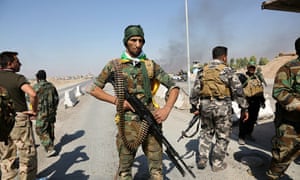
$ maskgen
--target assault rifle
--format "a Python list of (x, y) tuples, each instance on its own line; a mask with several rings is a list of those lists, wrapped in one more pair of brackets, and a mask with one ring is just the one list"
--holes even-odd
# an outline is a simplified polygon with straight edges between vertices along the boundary
[(135, 110), (135, 113), (142, 119), (147, 121), (149, 125), (150, 129), (149, 132), (155, 137), (157, 141), (162, 143), (166, 148), (166, 150), (165, 151), (169, 158), (175, 165), (182, 175), (183, 176), (185, 176), (185, 172), (184, 170), (177, 160), (177, 158), (186, 169), (194, 178), (196, 177), (189, 167), (188, 167), (176, 151), (171, 145), (165, 137), (164, 137), (162, 132), (153, 115), (147, 108), (136, 96), (132, 95), (129, 94), (127, 90), (125, 90), (125, 97), (126, 99), (131, 105)]
[[(182, 130), (181, 135), (178, 139), (177, 142), (178, 142), (185, 137), (190, 138), (192, 137), (198, 132), (200, 123), (202, 121), (199, 119), (199, 115), (194, 115), (192, 119), (189, 123), (188, 127), (183, 131)], [(198, 120), (197, 130), (196, 128), (196, 130), (193, 134), (189, 135), (187, 135), (187, 133), (194, 125)]]

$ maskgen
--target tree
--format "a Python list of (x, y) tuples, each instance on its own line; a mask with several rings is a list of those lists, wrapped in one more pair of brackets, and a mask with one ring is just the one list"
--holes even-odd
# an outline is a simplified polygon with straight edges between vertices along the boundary
[(266, 65), (269, 61), (267, 58), (263, 57), (262, 56), (259, 60), (259, 65)]

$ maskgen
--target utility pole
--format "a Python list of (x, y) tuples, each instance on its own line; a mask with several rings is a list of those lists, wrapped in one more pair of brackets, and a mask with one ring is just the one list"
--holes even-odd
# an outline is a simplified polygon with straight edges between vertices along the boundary
[(186, 25), (186, 35), (187, 51), (187, 74), (188, 78), (187, 76), (188, 86), (188, 94), (190, 97), (191, 87), (191, 80), (190, 76), (191, 78), (190, 69), (190, 58), (189, 43), (189, 30), (188, 25), (189, 27), (188, 18), (188, 0), (185, 0), (185, 9)]

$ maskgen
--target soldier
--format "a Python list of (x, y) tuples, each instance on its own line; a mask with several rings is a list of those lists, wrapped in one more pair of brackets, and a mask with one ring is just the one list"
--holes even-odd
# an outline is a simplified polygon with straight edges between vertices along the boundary
[(245, 140), (255, 141), (255, 139), (252, 135), (253, 131), (254, 131), (254, 127), (257, 122), (258, 117), (259, 113), (260, 107), (265, 108), (264, 88), (260, 79), (256, 74), (255, 72), (256, 68), (256, 64), (254, 61), (250, 61), (247, 66), (247, 70), (245, 74), (239, 74), (239, 78), (243, 86), (244, 93), (246, 97), (247, 101), (249, 105), (248, 109), (249, 117), (247, 121), (245, 121), (242, 119), (239, 120), (239, 136), (238, 143), (243, 146), (246, 142)]
[[(16, 52), (2, 52), (0, 55), (0, 63), (1, 67), (0, 74), (0, 85), (7, 89), (9, 94), (13, 101), (16, 113), (16, 120), (15, 125), (12, 131), (8, 140), (8, 145), (4, 145), (3, 141), (0, 144), (1, 168), (2, 176), (0, 177), (4, 180), (10, 179), (14, 179), (19, 173), (19, 180), (32, 180), (36, 178), (37, 168), (37, 157), (35, 145), (32, 128), (32, 123), (29, 116), (35, 116), (37, 111), (37, 98), (36, 93), (30, 85), (26, 78), (22, 75), (15, 73), (19, 72), (21, 64), (17, 56), (19, 54)], [(25, 93), (29, 95), (32, 106), (32, 110), (28, 110), (26, 100)], [(17, 156), (19, 160), (19, 165), (16, 164), (17, 162)]]
[(56, 121), (56, 113), (59, 101), (59, 98), (57, 90), (54, 85), (46, 80), (46, 72), (43, 70), (39, 70), (36, 75), (37, 82), (33, 87), (34, 89), (37, 93), (39, 101), (38, 104), (38, 112), (36, 122), (36, 132), (40, 139), (41, 143), (45, 149), (47, 153), (47, 156), (50, 157), (56, 154), (56, 152), (54, 148), (54, 125)]
[(297, 59), (288, 62), (279, 68), (275, 77), (273, 89), (273, 97), (276, 101), (276, 107), (274, 123), (275, 125), (276, 133), (272, 139), (272, 158), (270, 166), (267, 174), (270, 179), (278, 179), (282, 176), (289, 166), (291, 162), (297, 158), (300, 152), (300, 125), (299, 121), (300, 113), (300, 83), (299, 79), (300, 65), (300, 36), (295, 42), (296, 55), (298, 55)]
[[(230, 68), (227, 64), (227, 48), (222, 46), (218, 46), (212, 49), (212, 54), (213, 60), (202, 68), (200, 70), (197, 75), (193, 88), (191, 92), (190, 103), (192, 107), (191, 112), (195, 114), (200, 114), (201, 124), (199, 151), (200, 160), (197, 162), (197, 166), (200, 170), (206, 168), (207, 162), (209, 159), (210, 149), (212, 142), (213, 136), (216, 135), (216, 142), (211, 154), (212, 170), (215, 172), (226, 169), (227, 165), (224, 161), (229, 142), (229, 138), (232, 127), (231, 115), (232, 117), (232, 99), (236, 100), (242, 109), (241, 112), (241, 117), (246, 121), (248, 117), (247, 109), (248, 105), (244, 96), (241, 84), (233, 69)], [(199, 100), (201, 101), (198, 109)]]
[[(118, 103), (118, 98), (110, 94), (106, 93), (103, 89), (108, 81), (116, 71), (116, 67), (114, 63), (120, 64), (125, 85), (129, 93), (135, 96), (142, 101), (153, 114), (158, 124), (162, 124), (162, 122), (166, 120), (177, 98), (179, 92), (179, 88), (175, 84), (169, 75), (154, 61), (147, 58), (145, 53), (142, 50), (145, 42), (143, 28), (139, 25), (130, 25), (125, 29), (123, 42), (126, 48), (119, 59), (109, 61), (94, 82), (94, 86), (89, 93), (98, 99), (120, 106)], [(119, 166), (116, 178), (123, 180), (132, 180), (132, 175), (131, 170), (137, 150), (129, 150), (123, 140), (124, 136), (122, 137), (123, 133), (125, 134), (128, 141), (133, 142), (139, 139), (139, 134), (141, 127), (141, 119), (133, 112), (135, 111), (125, 99), (123, 105), (125, 121), (124, 132), (120, 128), (116, 138), (117, 147), (119, 155)], [(145, 140), (141, 142), (143, 150), (148, 159), (148, 163), (151, 179), (156, 180), (163, 180), (162, 167), (162, 144), (156, 140), (154, 136), (148, 133)], [(159, 82), (165, 86), (168, 90), (167, 93), (166, 104), (161, 108), (155, 106), (152, 99), (151, 87), (158, 87), (154, 82)], [(117, 116), (115, 120), (117, 125), (119, 126), (121, 121), (120, 116)]]

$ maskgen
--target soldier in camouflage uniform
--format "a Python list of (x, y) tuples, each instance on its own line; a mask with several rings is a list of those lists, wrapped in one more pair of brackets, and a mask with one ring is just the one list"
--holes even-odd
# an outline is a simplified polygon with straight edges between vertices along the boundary
[[(1, 180), (10, 180), (15, 178), (19, 174), (19, 180), (33, 180), (36, 178), (37, 168), (37, 157), (35, 145), (32, 128), (32, 123), (29, 116), (35, 116), (37, 111), (37, 98), (36, 93), (30, 85), (26, 78), (22, 75), (15, 73), (19, 72), (21, 64), (17, 56), (18, 53), (14, 52), (2, 52), (0, 55), (0, 63), (1, 67), (0, 74), (0, 85), (7, 89), (9, 94), (13, 101), (16, 112), (16, 120), (15, 125), (12, 131), (8, 140), (8, 145), (4, 145), (4, 143), (0, 142), (1, 171), (2, 174)], [(28, 110), (25, 95), (25, 93), (29, 95), (32, 106), (32, 110)], [(16, 157), (19, 157), (19, 165), (15, 164), (18, 162)]]
[[(142, 101), (153, 114), (156, 120), (159, 124), (166, 120), (177, 98), (179, 92), (179, 88), (175, 84), (171, 78), (157, 63), (152, 60), (149, 60), (143, 52), (142, 49), (145, 42), (143, 28), (139, 25), (130, 25), (125, 29), (123, 42), (126, 48), (126, 50), (122, 53), (121, 58), (116, 60), (122, 65), (122, 73), (128, 92)], [(162, 165), (162, 144), (160, 143), (149, 133), (146, 138), (142, 143), (142, 149), (147, 157), (150, 175), (150, 179), (157, 180), (163, 180)], [(119, 153), (119, 166), (116, 178), (122, 180), (132, 180), (132, 175), (131, 170), (137, 150), (129, 151), (122, 140), (120, 132), (118, 132), (116, 139), (117, 149)], [(108, 80), (112, 75), (115, 70), (113, 60), (108, 62), (94, 82), (94, 87), (91, 89), (90, 94), (101, 100), (117, 105), (118, 103), (118, 98), (110, 94), (106, 93), (103, 89)], [(138, 137), (138, 133), (141, 127), (141, 120), (134, 112), (134, 110), (125, 99), (123, 106), (125, 110), (125, 133), (128, 141), (135, 141)], [(167, 93), (166, 104), (161, 108), (155, 107), (153, 101), (152, 102), (151, 85), (155, 82), (159, 82), (165, 86), (168, 90)], [(116, 120), (117, 125), (120, 123), (118, 117)]]
[(278, 179), (282, 176), (289, 166), (291, 162), (299, 156), (300, 150), (300, 123), (299, 119), (300, 115), (300, 82), (299, 78), (300, 70), (300, 38), (298, 38), (295, 43), (295, 47), (298, 58), (291, 61), (285, 64), (279, 68), (275, 77), (273, 89), (273, 98), (277, 100), (276, 106), (275, 117), (274, 124), (275, 122), (276, 133), (272, 140), (272, 158), (269, 170), (267, 171), (267, 175), (272, 179)]
[(36, 121), (36, 132), (40, 139), (41, 143), (45, 149), (48, 157), (52, 156), (56, 154), (56, 152), (54, 148), (54, 127), (56, 120), (56, 113), (59, 101), (59, 98), (58, 93), (54, 85), (46, 80), (46, 72), (43, 70), (39, 70), (36, 75), (37, 82), (33, 87), (34, 89), (37, 93), (39, 101), (38, 106), (38, 113)]
[[(243, 92), (242, 86), (238, 78), (233, 69), (226, 65), (227, 59), (227, 48), (222, 46), (216, 46), (212, 52), (213, 60), (203, 67), (202, 67), (198, 73), (192, 90), (191, 89), (190, 103), (192, 107), (191, 112), (195, 114), (200, 114), (201, 124), (199, 151), (200, 160), (196, 163), (199, 169), (204, 169), (206, 166), (209, 159), (209, 153), (212, 142), (213, 136), (216, 135), (216, 142), (212, 152), (211, 160), (212, 166), (212, 171), (216, 172), (225, 169), (227, 165), (224, 160), (229, 142), (229, 137), (232, 127), (231, 114), (232, 116), (232, 99), (235, 99), (242, 109), (242, 114), (241, 115), (246, 121), (248, 117), (247, 109), (248, 105)], [(201, 102), (198, 109), (199, 100)]]

